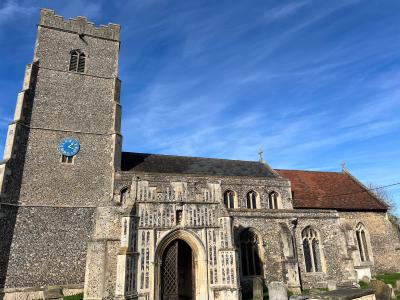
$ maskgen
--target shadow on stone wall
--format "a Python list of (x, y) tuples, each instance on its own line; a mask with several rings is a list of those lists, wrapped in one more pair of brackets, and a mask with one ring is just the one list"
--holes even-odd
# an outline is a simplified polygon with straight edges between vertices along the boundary
[[(11, 159), (6, 162), (7, 163), (4, 193), (1, 198), (0, 213), (0, 289), (4, 288), (6, 282), (9, 259), (18, 212), (18, 205), (22, 179), (22, 175), (24, 168), (27, 147), (27, 143), (29, 135), (29, 126), (31, 118), (33, 102), (35, 98), (35, 89), (37, 81), (37, 77), (39, 68), (39, 62), (34, 62), (31, 66), (31, 70), (30, 77), (26, 76), (24, 81), (29, 80), (28, 89), (20, 91), (24, 94), (24, 104), (22, 108), (21, 119), (12, 122), (16, 124), (15, 137), (13, 146)], [(26, 81), (23, 85), (26, 86)], [(0, 299), (3, 297), (0, 294)], [(6, 174), (11, 171), (12, 173)]]

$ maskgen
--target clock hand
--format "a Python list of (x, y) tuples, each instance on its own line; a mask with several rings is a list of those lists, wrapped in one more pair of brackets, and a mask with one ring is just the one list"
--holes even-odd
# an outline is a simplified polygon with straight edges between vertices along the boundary
[(71, 149), (73, 149), (74, 145), (74, 143), (72, 143), (67, 146), (67, 147)]

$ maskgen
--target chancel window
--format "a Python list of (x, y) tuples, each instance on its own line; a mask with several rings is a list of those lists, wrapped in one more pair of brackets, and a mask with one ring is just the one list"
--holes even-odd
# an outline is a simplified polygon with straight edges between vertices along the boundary
[(269, 195), (268, 200), (269, 208), (272, 209), (278, 209), (279, 198), (279, 194), (276, 192), (271, 192)]
[(249, 191), (247, 194), (247, 200), (246, 204), (247, 208), (252, 209), (256, 209), (257, 207), (257, 193), (253, 191)]
[(303, 245), (303, 249), (306, 268), (306, 272), (322, 272), (321, 255), (320, 242), (318, 237), (318, 233), (311, 227), (306, 227), (302, 232)]
[(227, 208), (234, 208), (235, 206), (235, 193), (233, 191), (229, 190), (224, 192), (224, 203)]
[(252, 231), (247, 229), (242, 232), (240, 236), (241, 263), (242, 271), (243, 276), (252, 276), (261, 275), (261, 262), (259, 252), (259, 241), (257, 235)]
[(72, 50), (70, 54), (70, 58), (69, 71), (79, 72), (80, 73), (84, 73), (85, 69), (86, 57), (84, 53), (79, 50)]
[(356, 227), (356, 236), (358, 248), (359, 250), (360, 258), (362, 262), (371, 260), (370, 259), (370, 256), (369, 256), (367, 243), (365, 229), (362, 223), (358, 223), (358, 224)]

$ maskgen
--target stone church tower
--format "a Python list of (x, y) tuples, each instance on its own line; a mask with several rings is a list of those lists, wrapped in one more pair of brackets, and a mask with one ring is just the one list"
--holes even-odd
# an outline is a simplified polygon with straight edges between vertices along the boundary
[[(42, 9), (38, 26), (33, 62), (27, 66), (22, 89), (18, 96), (14, 120), (9, 126), (4, 158), (0, 165), (1, 206), (0, 211), (0, 288), (69, 284), (81, 284), (84, 280), (88, 242), (91, 238), (91, 246), (100, 247), (94, 229), (96, 215), (101, 219), (102, 212), (100, 207), (107, 207), (112, 200), (114, 175), (120, 164), (121, 143), (120, 126), (120, 82), (118, 78), (118, 57), (120, 42), (120, 26), (113, 24), (97, 28), (83, 17), (67, 21), (50, 10)], [(80, 148), (74, 157), (67, 157), (60, 154), (58, 146), (63, 139), (78, 141)], [(105, 239), (103, 235), (101, 245)]]

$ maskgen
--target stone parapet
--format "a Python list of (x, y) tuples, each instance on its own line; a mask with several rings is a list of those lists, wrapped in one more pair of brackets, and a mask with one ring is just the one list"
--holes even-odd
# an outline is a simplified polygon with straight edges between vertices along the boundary
[(92, 22), (88, 22), (86, 17), (79, 16), (75, 18), (65, 21), (63, 17), (56, 15), (53, 10), (45, 9), (41, 9), (40, 13), (39, 26), (48, 27), (65, 31), (72, 32), (76, 33), (80, 35), (85, 35), (117, 41), (120, 41), (120, 25), (111, 23), (107, 25), (100, 25), (100, 27), (96, 27)]

